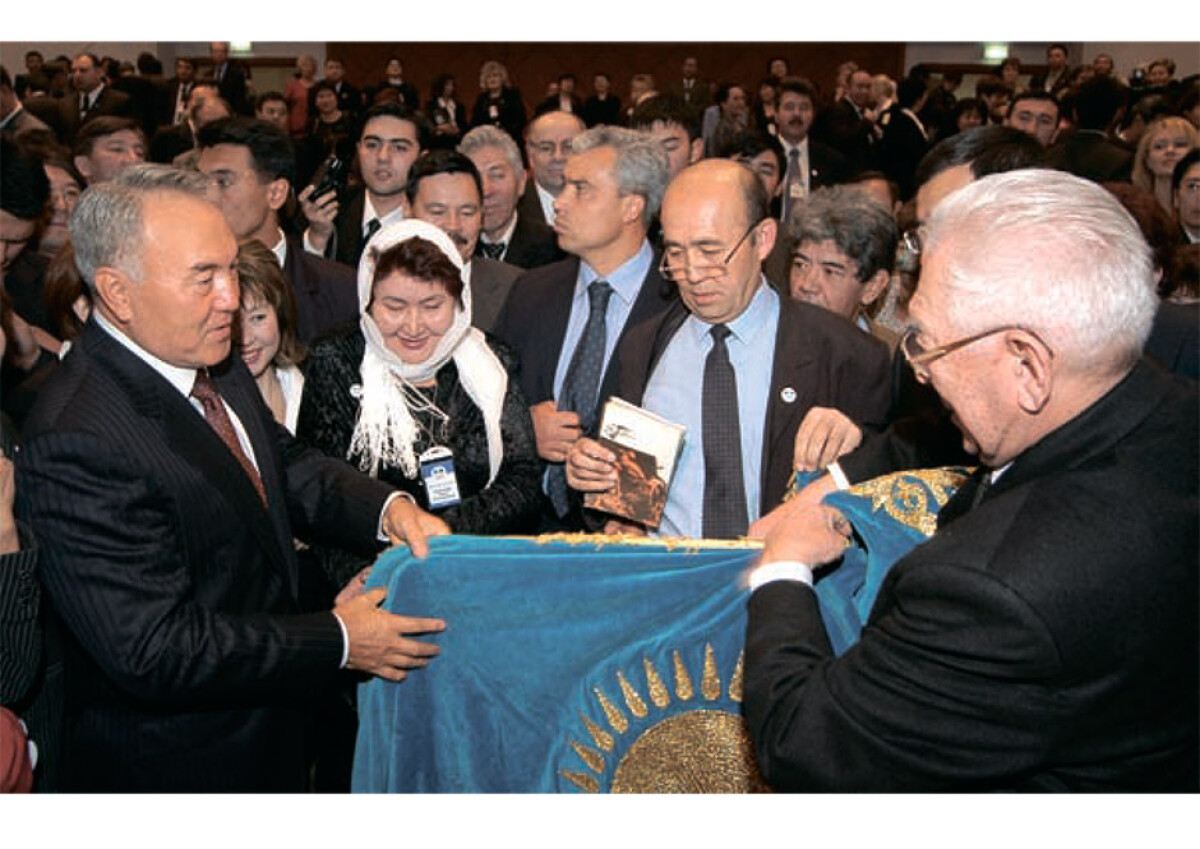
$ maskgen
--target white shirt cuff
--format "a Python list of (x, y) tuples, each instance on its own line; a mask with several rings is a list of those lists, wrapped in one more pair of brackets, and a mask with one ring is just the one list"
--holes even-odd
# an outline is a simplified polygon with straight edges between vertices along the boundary
[(812, 569), (807, 565), (798, 561), (776, 561), (769, 563), (764, 563), (753, 570), (748, 577), (748, 586), (752, 592), (767, 583), (783, 580), (796, 581), (812, 586), (813, 582), (813, 576)]
[(383, 529), (383, 522), (385, 517), (392, 502), (398, 497), (404, 498), (415, 506), (416, 502), (412, 495), (402, 490), (397, 490), (389, 495), (384, 504), (380, 514), (377, 535), (379, 542), (390, 543), (390, 539)]
[(336, 620), (341, 631), (343, 644), (343, 648), (342, 657), (339, 665), (339, 669), (345, 669), (348, 663), (349, 647), (349, 642), (348, 633), (344, 624), (339, 614), (333, 613)]
[(826, 471), (832, 478), (838, 490), (843, 490), (851, 488), (851, 484), (838, 463), (835, 461), (826, 466)]

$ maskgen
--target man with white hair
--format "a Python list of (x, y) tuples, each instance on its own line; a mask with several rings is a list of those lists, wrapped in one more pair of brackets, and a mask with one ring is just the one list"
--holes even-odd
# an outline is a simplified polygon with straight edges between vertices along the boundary
[(1198, 411), (1196, 385), (1173, 377), (1141, 356), (1157, 308), (1150, 251), (1133, 220), (1107, 191), (1064, 173), (1024, 170), (985, 177), (941, 201), (924, 233), (921, 280), (909, 310), (914, 324), (900, 346), (921, 380), (931, 383), (948, 406), (982, 465), (941, 510), (934, 536), (897, 562), (884, 581), (858, 644), (835, 660), (819, 615), (810, 570), (837, 562), (851, 528), (838, 511), (801, 496), (779, 509), (767, 532), (763, 561), (751, 574), (745, 681), (746, 716), (764, 776), (776, 789), (849, 791), (982, 790), (1196, 791), (1200, 786), (1198, 761), (1197, 548)]
[(466, 133), (457, 149), (473, 161), (481, 176), (483, 189), (482, 227), (475, 255), (502, 261), (523, 268), (534, 268), (566, 257), (558, 247), (554, 232), (542, 221), (518, 213), (517, 204), (525, 189), (527, 179), (520, 152), (510, 135), (492, 125), (481, 125)]

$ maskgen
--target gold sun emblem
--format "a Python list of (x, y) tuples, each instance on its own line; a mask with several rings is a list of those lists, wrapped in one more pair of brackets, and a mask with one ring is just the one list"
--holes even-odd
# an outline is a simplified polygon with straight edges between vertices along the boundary
[[(646, 689), (639, 691), (622, 672), (617, 672), (613, 692), (621, 695), (612, 700), (599, 685), (592, 690), (604, 719), (604, 726), (581, 714), (591, 745), (571, 739), (570, 748), (587, 770), (560, 768), (559, 773), (583, 792), (646, 793), (729, 793), (770, 792), (757, 767), (743, 717), (715, 705), (724, 695), (738, 704), (742, 699), (743, 653), (739, 654), (726, 686), (722, 681), (712, 645), (706, 645), (698, 692), (691, 674), (678, 651), (674, 651), (670, 685), (649, 658), (642, 658)], [(654, 722), (626, 747), (622, 743), (635, 724), (646, 718)], [(614, 753), (623, 748), (624, 754), (616, 761)], [(665, 718), (653, 721), (661, 713)]]

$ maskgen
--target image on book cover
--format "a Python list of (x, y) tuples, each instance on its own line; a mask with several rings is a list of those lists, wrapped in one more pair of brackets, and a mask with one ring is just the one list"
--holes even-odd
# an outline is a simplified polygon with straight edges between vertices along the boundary
[(599, 493), (586, 493), (585, 506), (638, 522), (652, 528), (657, 528), (661, 522), (666, 501), (667, 485), (657, 476), (657, 463), (654, 456), (602, 437), (598, 441), (617, 457), (617, 483), (613, 489)]

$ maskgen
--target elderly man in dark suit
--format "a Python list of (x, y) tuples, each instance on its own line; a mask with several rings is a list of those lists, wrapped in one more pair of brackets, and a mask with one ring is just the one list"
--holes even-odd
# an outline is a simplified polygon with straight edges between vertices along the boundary
[(306, 343), (322, 332), (359, 317), (356, 279), (353, 269), (306, 252), (297, 237), (286, 237), (280, 226), (279, 213), (290, 194), (295, 165), (292, 143), (284, 131), (271, 124), (242, 116), (217, 120), (199, 130), (197, 167), (212, 178), (218, 206), (238, 239), (257, 238), (277, 255), (296, 300), (298, 337)]
[(533, 268), (565, 258), (565, 254), (559, 249), (554, 232), (542, 221), (520, 213), (516, 206), (525, 189), (527, 180), (519, 149), (508, 134), (490, 125), (482, 125), (467, 132), (457, 149), (469, 157), (480, 172), (483, 189), (482, 229), (475, 254), (497, 260), (522, 268)]
[(566, 518), (570, 507), (562, 464), (571, 446), (582, 434), (593, 432), (602, 401), (616, 390), (615, 353), (634, 325), (663, 313), (675, 295), (659, 273), (657, 260), (646, 236), (668, 180), (667, 156), (658, 142), (629, 129), (603, 126), (588, 130), (573, 139), (564, 172), (564, 187), (555, 202), (558, 243), (572, 258), (526, 272), (517, 280), (494, 332), (521, 356), (521, 387), (533, 415), (539, 455), (550, 464), (545, 485), (551, 501), (545, 514), (546, 528), (561, 527), (564, 520), (578, 527), (578, 515)]
[(850, 530), (841, 514), (801, 494), (766, 522), (763, 564), (751, 574), (745, 681), (745, 713), (764, 776), (777, 789), (840, 791), (981, 791), (986, 790), (1193, 791), (1200, 789), (1197, 627), (1197, 556), (1198, 404), (1195, 384), (1175, 378), (1140, 356), (1157, 309), (1151, 253), (1136, 225), (1112, 195), (1078, 177), (1051, 171), (1021, 170), (982, 178), (941, 201), (924, 233), (920, 284), (908, 310), (914, 325), (900, 345), (920, 380), (930, 383), (950, 408), (981, 465), (939, 513), (937, 533), (897, 562), (884, 581), (858, 644), (835, 659), (817, 609), (811, 570), (837, 562)]
[(96, 307), (77, 345), (45, 387), (27, 424), (18, 470), (19, 513), (38, 535), (43, 585), (68, 632), (66, 788), (80, 791), (296, 791), (305, 787), (303, 724), (306, 704), (345, 667), (399, 680), (437, 651), (403, 635), (441, 630), (441, 621), (388, 615), (377, 608), (382, 596), (347, 587), (331, 611), (305, 612), (299, 606), (294, 534), (366, 551), (378, 549), (380, 539), (406, 540), (422, 555), (427, 534), (445, 531), (438, 521), (427, 522), (388, 487), (297, 443), (274, 421), (239, 357), (230, 357), (232, 328), (239, 306), (236, 241), (196, 173), (149, 164), (122, 174), (121, 182), (88, 189), (78, 204), (71, 225), (77, 260)]
[[(813, 406), (834, 407), (862, 425), (882, 426), (889, 407), (889, 357), (886, 345), (855, 328), (848, 320), (819, 308), (780, 297), (762, 276), (761, 263), (773, 246), (778, 222), (770, 217), (767, 192), (753, 171), (732, 160), (708, 160), (689, 167), (673, 180), (664, 197), (662, 217), (664, 247), (661, 271), (678, 285), (680, 299), (659, 316), (634, 328), (620, 352), (618, 395), (688, 429), (688, 435), (676, 467), (659, 532), (669, 536), (733, 538), (746, 534), (750, 523), (777, 505), (791, 486), (793, 439), (803, 418)], [(615, 485), (615, 456), (593, 440), (581, 439), (572, 446), (567, 459), (567, 482), (580, 491), (604, 491)]]

